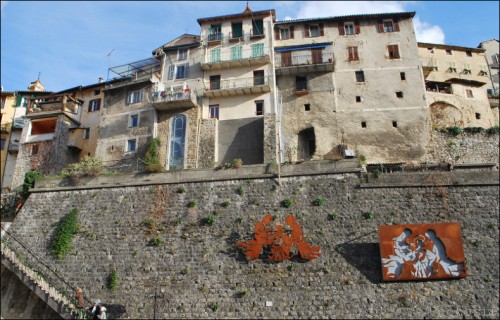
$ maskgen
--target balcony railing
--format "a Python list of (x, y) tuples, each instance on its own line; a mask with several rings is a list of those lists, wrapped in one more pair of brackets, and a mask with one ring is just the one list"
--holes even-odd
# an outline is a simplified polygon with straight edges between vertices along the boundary
[(231, 95), (248, 94), (268, 92), (270, 91), (270, 84), (271, 78), (268, 76), (255, 76), (257, 77), (246, 78), (232, 79), (228, 79), (212, 81), (208, 81), (204, 82), (205, 92), (205, 96), (218, 96)]
[(203, 38), (204, 42), (209, 44), (224, 43), (239, 41), (247, 41), (265, 38), (265, 29), (261, 30), (251, 29), (250, 32), (231, 32), (224, 34), (222, 32), (218, 32), (206, 35)]
[(20, 144), (17, 142), (12, 142), (12, 140), (9, 144), (8, 151), (11, 154), (15, 154), (19, 152), (19, 148)]
[(46, 97), (39, 99), (32, 99), (29, 108), (28, 106), (27, 114), (41, 113), (58, 111), (65, 112), (76, 113), (78, 112), (78, 108), (83, 102), (82, 100), (74, 98), (68, 95), (56, 95), (54, 96)]
[(295, 55), (293, 53), (288, 56), (278, 54), (277, 52), (275, 58), (275, 63), (277, 68), (281, 68), (293, 66), (307, 65), (316, 64), (333, 63), (334, 59), (333, 53), (309, 54)]
[(205, 62), (201, 65), (204, 70), (219, 69), (266, 64), (270, 62), (269, 49), (267, 46), (257, 44), (255, 45), (235, 46), (228, 48), (220, 48), (207, 50), (205, 58)]
[(197, 106), (197, 96), (196, 92), (188, 91), (173, 92), (168, 90), (160, 91), (153, 93), (152, 98), (153, 107), (160, 111), (165, 110), (171, 110), (179, 108), (191, 108)]

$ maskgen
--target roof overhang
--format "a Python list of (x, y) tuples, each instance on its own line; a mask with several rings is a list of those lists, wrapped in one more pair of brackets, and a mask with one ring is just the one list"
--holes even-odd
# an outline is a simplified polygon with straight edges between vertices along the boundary
[(485, 49), (481, 48), (475, 48), (459, 46), (454, 45), (438, 44), (430, 43), (418, 42), (417, 45), (421, 48), (431, 48), (429, 47), (440, 49), (447, 49), (459, 51), (469, 51), (477, 53), (481, 53), (485, 52)]
[(266, 17), (270, 15), (272, 16), (273, 22), (274, 22), (276, 18), (275, 11), (274, 9), (270, 9), (272, 10), (268, 10), (244, 12), (239, 14), (235, 14), (220, 16), (201, 18), (197, 19), (197, 23), (198, 22), (200, 26), (205, 23), (214, 22), (218, 22), (238, 19), (247, 18), (249, 17), (254, 18)]
[(338, 16), (322, 17), (314, 18), (296, 19), (290, 20), (276, 21), (275, 25), (282, 25), (299, 23), (308, 22), (331, 21), (361, 20), (373, 19), (396, 18), (412, 18), (416, 15), (414, 11), (412, 12), (404, 12), (384, 13), (364, 14), (352, 15)]
[(275, 52), (279, 52), (294, 51), (298, 50), (315, 49), (320, 49), (332, 45), (332, 42), (329, 42), (325, 43), (318, 43), (302, 45), (294, 46), (279, 47), (275, 47)]

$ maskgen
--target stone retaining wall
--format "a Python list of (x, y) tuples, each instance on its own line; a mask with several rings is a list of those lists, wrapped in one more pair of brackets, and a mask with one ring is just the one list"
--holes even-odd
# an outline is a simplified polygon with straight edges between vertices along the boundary
[[(126, 306), (125, 318), (153, 318), (155, 289), (158, 294), (157, 318), (437, 318), (499, 318), (499, 230), (498, 186), (493, 179), (491, 185), (475, 186), (464, 185), (384, 188), (359, 188), (360, 178), (354, 173), (282, 177), (280, 186), (271, 178), (190, 183), (33, 193), (11, 226), (10, 231), (76, 286), (80, 286), (89, 298)], [(389, 283), (382, 283), (377, 226), (383, 224), (449, 222), (460, 221), (469, 276), (462, 280)], [(277, 264), (261, 260), (248, 263), (234, 245), (236, 241), (252, 239), (253, 225), (269, 212), (282, 222), (287, 214), (294, 214), (303, 228), (305, 240), (311, 244), (321, 246), (321, 257), (308, 262), (296, 260)], [(61, 262), (48, 255), (47, 248), (58, 223), (73, 207), (78, 208), (81, 231), (74, 239), (72, 252)], [(147, 245), (152, 236), (142, 222), (146, 219), (154, 219), (158, 228), (158, 234), (165, 242), (158, 247)], [(106, 288), (107, 278), (113, 270), (119, 274), (119, 290), (112, 292)], [(210, 214), (214, 215), (215, 223), (211, 226), (200, 224), (200, 220)], [(290, 209), (281, 208), (280, 203), (286, 197), (293, 201)], [(318, 197), (325, 198), (325, 205), (316, 207), (311, 202)], [(372, 219), (365, 219), (365, 211), (373, 211)], [(196, 200), (196, 207), (188, 208), (188, 202)], [(331, 212), (336, 212), (336, 219), (328, 219)], [(241, 186), (244, 191), (242, 196), (235, 191)], [(221, 206), (225, 200), (231, 201), (228, 207)], [(177, 193), (182, 186), (186, 193)]]

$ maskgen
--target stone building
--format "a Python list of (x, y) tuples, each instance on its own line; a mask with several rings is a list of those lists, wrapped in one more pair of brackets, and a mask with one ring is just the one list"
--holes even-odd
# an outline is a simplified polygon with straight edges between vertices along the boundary
[(282, 136), (281, 143), (285, 161), (314, 159), (334, 159), (356, 154), (366, 156), (369, 161), (375, 162), (416, 161), (425, 154), (424, 148), (427, 138), (428, 114), (423, 86), (423, 81), (412, 18), (415, 12), (405, 12), (277, 21), (274, 26), (275, 50), (275, 63), (279, 95), (282, 100), (282, 109), (280, 113)]
[(484, 49), (448, 45), (425, 43), (418, 43), (418, 51), (423, 67), (427, 101), (429, 105), (433, 126), (440, 127), (458, 126), (463, 127), (478, 127), (489, 128), (499, 123), (493, 112), (488, 99), (487, 90), (491, 85), (488, 67)]
[[(14, 118), (15, 110), (15, 93), (2, 91), (1, 94), (1, 114), (0, 121), (1, 125), (0, 130), (1, 130), (0, 149), (0, 179), (2, 188), (5, 187), (10, 186), (10, 181), (4, 181), (4, 174), (6, 167), (7, 163), (9, 163), (9, 166), (7, 166), (7, 171), (9, 171), (10, 164), (12, 163), (11, 156), (8, 152), (12, 126)], [(11, 180), (8, 178), (9, 174), (6, 174), (8, 180)]]
[(490, 40), (484, 41), (479, 44), (478, 48), (481, 48), (485, 50), (485, 56), (488, 66), (489, 70), (489, 74), (491, 81), (491, 86), (487, 88), (489, 96), (497, 96), (497, 105), (498, 103), (498, 96), (500, 93), (499, 77), (500, 61), (500, 54), (499, 56), (500, 47), (499, 40), (492, 39)]

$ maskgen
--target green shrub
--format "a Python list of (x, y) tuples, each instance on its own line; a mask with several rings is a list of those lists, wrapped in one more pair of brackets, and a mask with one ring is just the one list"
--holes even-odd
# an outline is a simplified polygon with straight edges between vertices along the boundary
[(364, 215), (365, 219), (371, 219), (373, 216), (373, 212), (369, 211), (365, 212)]
[(153, 173), (164, 172), (165, 170), (163, 166), (159, 163), (150, 163), (145, 165), (145, 171), (149, 173)]
[(240, 187), (237, 189), (237, 194), (241, 196), (245, 193), (244, 188), (242, 186), (238, 186)]
[(145, 156), (144, 161), (146, 164), (145, 168), (146, 172), (152, 173), (153, 172), (161, 172), (165, 171), (163, 166), (161, 164), (159, 158), (160, 142), (159, 138), (154, 138), (147, 144), (146, 148), (146, 152)]
[(165, 241), (160, 236), (157, 236), (153, 237), (150, 241), (150, 245), (154, 246), (158, 246), (164, 243)]
[(336, 212), (333, 212), (328, 215), (329, 220), (335, 220), (337, 217), (338, 216)]
[(155, 227), (155, 223), (156, 224), (154, 219), (144, 219), (141, 223), (141, 224), (149, 229), (151, 229)]
[(463, 131), (469, 133), (480, 133), (484, 131), (484, 128), (480, 127), (466, 127), (468, 128), (464, 128)]
[(496, 126), (490, 128), (486, 130), (486, 132), (488, 135), (499, 134), (500, 130), (500, 128), (497, 124)]
[(31, 171), (26, 173), (22, 187), (21, 195), (25, 200), (29, 195), (29, 189), (34, 187), (36, 181), (42, 178), (42, 174), (39, 172), (35, 170), (36, 171)]
[(360, 155), (359, 158), (359, 160), (361, 164), (365, 164), (366, 162), (366, 157), (364, 155)]
[(211, 226), (212, 225), (215, 223), (215, 217), (211, 214), (208, 215), (202, 219), (202, 222), (203, 224)]
[(197, 204), (198, 203), (194, 200), (191, 200), (188, 204), (187, 206), (190, 208), (194, 208)]
[(74, 163), (69, 165), (64, 169), (62, 171), (62, 175), (65, 177), (71, 177), (76, 178), (90, 176), (94, 177), (99, 175), (103, 173), (105, 169), (101, 161), (97, 157), (84, 156), (78, 163)]
[(379, 169), (375, 169), (373, 172), (375, 178), (378, 178), (382, 173), (383, 172)]
[(62, 222), (57, 233), (51, 242), (50, 251), (53, 255), (60, 259), (64, 258), (64, 257), (71, 248), (71, 242), (73, 237), (78, 231), (79, 226), (78, 223), (78, 211), (75, 207), (70, 213), (68, 213)]
[(462, 133), (463, 129), (457, 126), (453, 126), (448, 128), (447, 129), (447, 133), (453, 136), (457, 136)]
[(244, 164), (243, 163), (242, 159), (236, 158), (238, 159), (234, 159), (232, 162), (232, 167), (235, 168), (242, 168), (240, 167)]
[(321, 206), (325, 204), (325, 199), (323, 198), (319, 197), (317, 198), (313, 201), (313, 204), (316, 206)]
[(119, 280), (118, 273), (114, 271), (108, 276), (108, 281), (107, 286), (109, 290), (115, 291), (118, 287), (118, 282)]
[(180, 187), (177, 189), (177, 193), (182, 194), (186, 192), (186, 189), (184, 187)]
[(184, 268), (179, 272), (184, 275), (188, 274), (188, 272), (189, 272), (187, 267)]
[(216, 302), (209, 304), (209, 308), (214, 312), (216, 312), (219, 308), (219, 304)]
[(222, 206), (226, 208), (230, 206), (231, 204), (232, 203), (228, 200), (225, 200), (222, 204)]
[(291, 207), (292, 203), (291, 199), (287, 198), (285, 198), (281, 203), (282, 207), (289, 208)]

